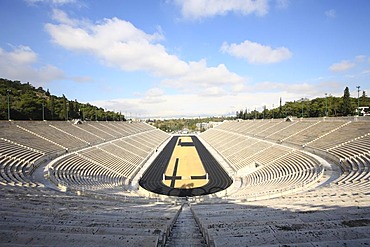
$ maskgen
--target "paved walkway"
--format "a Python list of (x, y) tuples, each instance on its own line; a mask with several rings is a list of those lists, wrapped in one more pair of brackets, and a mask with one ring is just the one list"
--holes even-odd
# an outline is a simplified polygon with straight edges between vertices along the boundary
[(190, 210), (189, 205), (185, 204), (182, 209), (182, 211), (179, 216), (174, 226), (170, 236), (167, 241), (165, 246), (172, 247), (189, 247), (187, 246), (201, 247), (206, 246), (203, 239), (198, 226)]

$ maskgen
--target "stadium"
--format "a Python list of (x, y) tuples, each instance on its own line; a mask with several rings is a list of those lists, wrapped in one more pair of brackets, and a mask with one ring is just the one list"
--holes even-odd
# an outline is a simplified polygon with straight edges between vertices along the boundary
[(0, 121), (0, 148), (1, 230), (0, 245), (5, 246), (230, 246), (364, 246), (370, 243), (369, 193), (370, 183), (370, 123), (367, 117), (351, 117), (333, 118), (323, 117), (319, 118), (296, 118), (226, 121), (199, 134), (169, 134), (144, 122), (100, 121)]
[(370, 1), (272, 0), (0, 0), (0, 247), (82, 247), (126, 246), (131, 247), (252, 247), (353, 247), (370, 246)]

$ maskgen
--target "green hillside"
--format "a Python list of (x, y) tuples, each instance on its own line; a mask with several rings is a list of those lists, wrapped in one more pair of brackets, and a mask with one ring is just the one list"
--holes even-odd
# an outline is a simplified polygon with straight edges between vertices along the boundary
[[(348, 86), (344, 91), (344, 92), (342, 97), (336, 97), (329, 95), (326, 97), (311, 99), (301, 99), (291, 102), (287, 102), (283, 105), (276, 105), (272, 110), (265, 107), (263, 111), (258, 111), (254, 109), (247, 109), (236, 112), (236, 117), (241, 119), (284, 118), (288, 116), (309, 118), (310, 117), (323, 117), (325, 116), (332, 117), (349, 116), (358, 115), (357, 109), (359, 104), (360, 107), (370, 107), (370, 98), (366, 96), (366, 92), (361, 90), (359, 97), (351, 97)], [(366, 109), (366, 113), (369, 113), (369, 109)]]
[(108, 111), (88, 103), (81, 103), (76, 100), (73, 101), (68, 99), (64, 96), (60, 97), (50, 94), (49, 90), (45, 91), (42, 87), (36, 88), (29, 83), (23, 83), (0, 78), (0, 120), (8, 120), (9, 118), (12, 120), (69, 120), (73, 119), (94, 120), (106, 120), (110, 121), (115, 120), (125, 120), (124, 116), (119, 113)]

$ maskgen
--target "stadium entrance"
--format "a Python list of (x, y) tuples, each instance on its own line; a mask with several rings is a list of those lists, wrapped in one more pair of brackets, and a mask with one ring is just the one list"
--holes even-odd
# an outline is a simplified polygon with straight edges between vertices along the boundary
[(139, 182), (140, 186), (154, 193), (180, 197), (205, 195), (218, 192), (227, 188), (232, 184), (232, 180), (196, 136), (174, 136), (145, 172)]

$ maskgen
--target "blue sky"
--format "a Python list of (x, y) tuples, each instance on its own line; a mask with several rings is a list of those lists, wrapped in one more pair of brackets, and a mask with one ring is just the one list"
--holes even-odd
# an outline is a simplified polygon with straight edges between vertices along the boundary
[(233, 114), (240, 109), (261, 110), (264, 105), (268, 108), (277, 107), (281, 96), (284, 102), (306, 98), (324, 97), (325, 93), (341, 97), (345, 87), (349, 86), (352, 96), (357, 96), (356, 85), (370, 94), (370, 1), (364, 0), (349, 1), (323, 0), (123, 0), (96, 1), (82, 0), (0, 0), (0, 77), (25, 82), (48, 89), (53, 94), (94, 104), (135, 117), (217, 116)]

